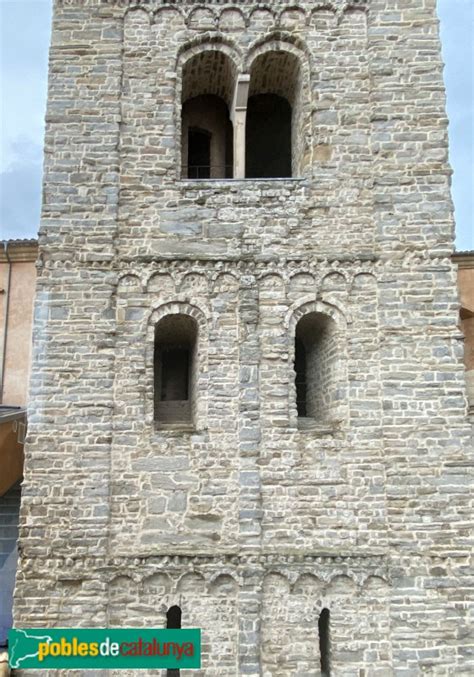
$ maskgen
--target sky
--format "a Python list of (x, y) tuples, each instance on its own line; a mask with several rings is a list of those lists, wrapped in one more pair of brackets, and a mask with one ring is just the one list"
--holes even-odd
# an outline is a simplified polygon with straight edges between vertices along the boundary
[[(0, 239), (36, 237), (41, 205), (42, 159), (47, 80), (47, 67), (51, 17), (51, 0), (0, 0), (0, 99)], [(474, 0), (438, 0), (438, 13), (440, 18), (443, 57), (446, 65), (444, 73), (447, 92), (450, 146), (450, 161), (454, 171), (452, 187), (456, 221), (456, 246), (458, 250), (474, 249), (474, 164), (473, 149), (474, 127), (473, 95), (474, 79)]]

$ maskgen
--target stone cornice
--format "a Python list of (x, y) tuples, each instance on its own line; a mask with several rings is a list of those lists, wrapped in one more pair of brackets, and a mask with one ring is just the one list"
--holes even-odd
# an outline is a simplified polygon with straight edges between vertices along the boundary
[(452, 256), (453, 262), (457, 265), (459, 269), (474, 269), (474, 251), (468, 251), (464, 252), (455, 252)]
[(20, 568), (23, 575), (49, 577), (49, 572), (54, 572), (52, 578), (57, 581), (81, 580), (96, 577), (99, 570), (104, 580), (110, 583), (119, 576), (127, 576), (137, 582), (145, 581), (151, 576), (158, 574), (165, 574), (176, 583), (184, 574), (196, 573), (209, 583), (217, 576), (223, 574), (229, 575), (237, 581), (243, 581), (243, 572), (247, 571), (253, 576), (264, 577), (269, 574), (278, 574), (286, 578), (291, 585), (301, 576), (311, 575), (326, 583), (340, 575), (345, 575), (351, 578), (355, 584), (362, 585), (371, 575), (389, 581), (389, 560), (386, 554), (378, 553), (356, 554), (352, 555), (287, 553), (281, 553), (258, 553), (252, 554), (224, 553), (174, 554), (166, 555), (102, 557), (69, 557), (35, 558), (22, 555), (20, 559)]
[(351, 8), (358, 8), (363, 9), (367, 8), (369, 4), (369, 0), (314, 0), (311, 2), (308, 0), (302, 0), (294, 2), (290, 0), (273, 0), (256, 4), (254, 0), (92, 0), (58, 0), (58, 5), (91, 4), (95, 4), (103, 6), (140, 7), (144, 8), (151, 7), (159, 7), (180, 6), (192, 8), (193, 7), (202, 7), (208, 5), (221, 7), (244, 6), (251, 7), (257, 4), (260, 6), (273, 6), (294, 8), (331, 9), (335, 11), (339, 11)]
[(357, 9), (365, 12), (369, 10), (370, 0), (297, 0), (293, 2), (289, 0), (274, 0), (258, 3), (253, 0), (56, 0), (57, 6), (67, 9), (76, 7), (97, 8), (106, 10), (118, 8), (124, 10), (142, 9), (152, 13), (163, 8), (178, 8), (182, 11), (207, 8), (215, 8), (219, 10), (252, 8), (256, 7), (278, 12), (286, 9), (299, 10), (310, 13), (320, 10), (328, 10), (340, 15), (348, 10)]
[(7, 253), (5, 249), (5, 242), (0, 249), (0, 263), (15, 262), (35, 262), (38, 256), (38, 244), (37, 240), (11, 240), (6, 241)]
[(92, 556), (70, 556), (45, 558), (21, 555), (25, 565), (32, 563), (48, 565), (53, 562), (59, 566), (73, 567), (79, 565), (112, 567), (149, 564), (165, 566), (177, 566), (193, 563), (197, 564), (216, 565), (226, 564), (242, 566), (256, 564), (264, 565), (291, 564), (339, 564), (350, 563), (354, 565), (366, 566), (370, 562), (379, 564), (387, 559), (387, 553), (379, 550), (365, 553), (322, 553), (281, 552), (239, 553), (235, 552), (217, 553), (208, 552), (198, 553), (163, 554), (137, 555), (119, 555), (114, 557)]

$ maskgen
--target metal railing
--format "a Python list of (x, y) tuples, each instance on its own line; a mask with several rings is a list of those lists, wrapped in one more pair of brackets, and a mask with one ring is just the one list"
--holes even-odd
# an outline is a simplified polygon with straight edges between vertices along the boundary
[(213, 165), (187, 165), (187, 178), (192, 179), (224, 179), (233, 178), (233, 166), (229, 164), (217, 165), (211, 164)]

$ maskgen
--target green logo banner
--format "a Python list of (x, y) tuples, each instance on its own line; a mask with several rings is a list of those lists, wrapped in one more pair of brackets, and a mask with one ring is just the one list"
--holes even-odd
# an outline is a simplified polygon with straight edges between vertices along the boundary
[(12, 629), (9, 633), (9, 662), (12, 669), (136, 669), (150, 669), (173, 668), (197, 669), (201, 667), (201, 629), (188, 629), (176, 630), (131, 628), (127, 629), (35, 629)]

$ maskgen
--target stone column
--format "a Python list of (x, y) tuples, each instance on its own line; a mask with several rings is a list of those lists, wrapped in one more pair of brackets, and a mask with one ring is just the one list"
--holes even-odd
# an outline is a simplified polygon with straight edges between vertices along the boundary
[(231, 114), (231, 118), (234, 128), (234, 178), (245, 178), (245, 147), (246, 125), (246, 119), (248, 95), (250, 80), (250, 75), (244, 74), (239, 76), (236, 84)]

